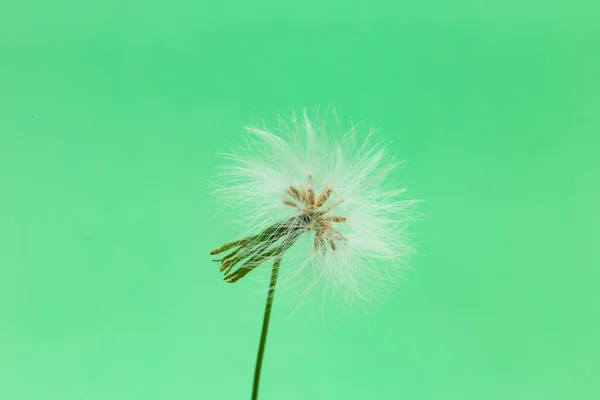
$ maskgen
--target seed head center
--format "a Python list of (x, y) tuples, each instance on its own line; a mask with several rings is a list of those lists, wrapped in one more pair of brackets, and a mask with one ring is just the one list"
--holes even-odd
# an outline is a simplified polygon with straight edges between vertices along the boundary
[[(311, 184), (306, 186), (302, 185), (298, 188), (294, 186), (289, 186), (286, 190), (287, 195), (293, 200), (286, 198), (283, 202), (285, 205), (296, 209), (302, 214), (306, 216), (307, 224), (306, 231), (315, 231), (314, 246), (315, 251), (320, 251), (325, 255), (327, 251), (327, 243), (333, 251), (337, 250), (336, 241), (347, 241), (346, 237), (333, 226), (333, 223), (342, 223), (346, 222), (346, 217), (327, 215), (333, 208), (344, 201), (340, 200), (330, 207), (324, 207), (325, 203), (329, 200), (333, 190), (326, 185), (317, 196)], [(309, 182), (311, 180), (309, 175)]]

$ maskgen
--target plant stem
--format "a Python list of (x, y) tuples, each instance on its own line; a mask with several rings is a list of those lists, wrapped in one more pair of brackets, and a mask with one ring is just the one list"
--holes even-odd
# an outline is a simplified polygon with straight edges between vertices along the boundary
[(281, 256), (278, 256), (275, 260), (273, 266), (264, 314), (262, 329), (258, 352), (256, 362), (252, 395), (252, 400), (257, 400), (258, 396), (258, 390), (263, 357), (265, 348), (271, 311), (279, 267), (281, 263)]

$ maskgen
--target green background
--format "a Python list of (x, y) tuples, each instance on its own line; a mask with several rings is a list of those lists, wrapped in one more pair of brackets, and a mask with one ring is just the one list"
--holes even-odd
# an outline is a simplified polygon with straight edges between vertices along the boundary
[(358, 120), (366, 120), (394, 142), (392, 151), (407, 162), (402, 176), (411, 196), (424, 199), (421, 210), (428, 218), (412, 226), (420, 256), (412, 261), (414, 268), (388, 300), (363, 313), (338, 303), (304, 309), (289, 319), (294, 303), (283, 297), (274, 310), (262, 381), (262, 399), (488, 399), (559, 400), (600, 398), (599, 223), (600, 71), (598, 8), (593, 1), (300, 1), (287, 3), (274, 1), (53, 1), (0, 0), (0, 399), (248, 399), (265, 297), (253, 283), (225, 284), (206, 252), (233, 237), (207, 184), (221, 160), (217, 153), (234, 147), (243, 137), (242, 126), (256, 118), (307, 106), (332, 104)]

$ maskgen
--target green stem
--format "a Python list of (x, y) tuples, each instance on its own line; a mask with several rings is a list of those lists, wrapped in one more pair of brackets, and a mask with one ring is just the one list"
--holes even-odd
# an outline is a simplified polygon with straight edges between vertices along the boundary
[(258, 392), (262, 363), (265, 347), (268, 330), (271, 311), (279, 267), (281, 263), (281, 258), (279, 255), (275, 260), (273, 266), (266, 304), (264, 313), (262, 329), (258, 352), (256, 362), (253, 386), (252, 400), (257, 400), (258, 396)]

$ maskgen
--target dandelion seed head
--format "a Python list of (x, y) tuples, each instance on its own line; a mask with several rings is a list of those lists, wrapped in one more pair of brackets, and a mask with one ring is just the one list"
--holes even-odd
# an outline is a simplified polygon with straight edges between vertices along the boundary
[(359, 128), (350, 121), (345, 127), (334, 112), (324, 113), (303, 111), (300, 115), (293, 114), (289, 119), (279, 117), (277, 127), (269, 128), (264, 125), (246, 127), (247, 134), (244, 145), (225, 156), (230, 162), (219, 173), (215, 194), (223, 208), (238, 225), (241, 237), (253, 235), (283, 221), (288, 221), (284, 235), (295, 238), (285, 250), (280, 285), (308, 282), (303, 291), (308, 292), (320, 285), (343, 295), (371, 300), (373, 294), (381, 293), (390, 282), (395, 280), (413, 250), (408, 242), (406, 228), (412, 218), (415, 201), (406, 197), (402, 188), (395, 187), (399, 163), (389, 154), (384, 142), (376, 139), (373, 129), (359, 136)]

